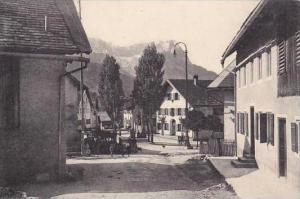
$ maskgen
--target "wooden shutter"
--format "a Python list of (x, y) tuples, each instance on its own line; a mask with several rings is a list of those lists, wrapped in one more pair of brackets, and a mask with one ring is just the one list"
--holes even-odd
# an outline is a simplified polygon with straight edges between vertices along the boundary
[(260, 129), (259, 127), (260, 131), (260, 143), (266, 143), (267, 141), (267, 114), (265, 113), (261, 113), (260, 116)]
[(296, 90), (297, 95), (300, 95), (300, 31), (297, 31), (295, 35), (295, 68), (296, 72), (295, 70), (296, 80), (297, 78), (296, 83), (296, 88), (297, 92)]
[(239, 122), (240, 118), (239, 120), (240, 116), (240, 113), (237, 113), (236, 118), (237, 116), (236, 121), (236, 125), (237, 133), (240, 133), (240, 124), (239, 126), (240, 120)]
[(274, 114), (270, 114), (269, 119), (270, 119), (269, 122), (269, 130), (270, 128), (269, 132), (270, 134), (269, 141), (272, 146), (274, 146)]
[(291, 148), (293, 152), (297, 152), (298, 150), (296, 144), (296, 137), (297, 137), (299, 136), (296, 136), (297, 126), (297, 124), (295, 123), (291, 123)]
[(286, 45), (284, 40), (282, 41), (278, 44), (278, 74), (280, 75), (286, 73), (286, 49), (285, 45)]
[(245, 133), (247, 137), (248, 135), (248, 113), (245, 113), (245, 121), (244, 119), (245, 123)]

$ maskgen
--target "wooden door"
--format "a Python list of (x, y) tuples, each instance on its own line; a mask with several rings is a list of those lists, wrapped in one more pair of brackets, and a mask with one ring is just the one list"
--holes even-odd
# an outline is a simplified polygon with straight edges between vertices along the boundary
[(278, 128), (279, 136), (279, 148), (278, 146), (279, 152), (279, 176), (286, 176), (286, 171), (287, 159), (287, 155), (286, 138), (286, 119), (281, 118), (277, 121), (279, 122)]
[(254, 129), (255, 125), (254, 124), (254, 107), (250, 107), (250, 140), (251, 144), (250, 153), (253, 155), (255, 155), (255, 138), (254, 131), (255, 133)]

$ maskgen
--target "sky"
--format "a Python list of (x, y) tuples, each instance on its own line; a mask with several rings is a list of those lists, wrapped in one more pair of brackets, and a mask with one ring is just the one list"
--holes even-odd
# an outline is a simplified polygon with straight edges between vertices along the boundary
[[(189, 57), (194, 64), (200, 65), (208, 69), (219, 73), (222, 69), (220, 62), (221, 56), (240, 27), (253, 8), (257, 5), (258, 1), (254, 0), (189, 0), (185, 1), (175, 0), (142, 0), (138, 1), (120, 0), (81, 0), (82, 8), (82, 22), (88, 36), (94, 38), (98, 38), (118, 46), (125, 46), (138, 43), (163, 41), (172, 40), (185, 42), (187, 45)], [(74, 0), (76, 4), (79, 0)], [(230, 61), (231, 57), (226, 62)]]

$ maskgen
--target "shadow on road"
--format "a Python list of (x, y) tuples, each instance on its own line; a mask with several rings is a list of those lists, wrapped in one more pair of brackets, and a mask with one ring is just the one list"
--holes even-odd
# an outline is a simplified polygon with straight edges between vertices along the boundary
[(133, 162), (113, 164), (109, 163), (93, 164), (74, 164), (69, 166), (76, 170), (77, 169), (83, 169), (83, 174), (82, 179), (74, 182), (38, 184), (29, 184), (17, 188), (20, 190), (26, 191), (30, 196), (36, 196), (44, 198), (48, 198), (61, 195), (75, 193), (126, 193), (153, 192), (177, 190), (184, 190), (199, 191), (224, 182), (224, 178), (222, 177), (211, 167), (209, 163), (194, 159), (191, 159), (184, 163), (176, 166), (169, 165), (139, 162)]

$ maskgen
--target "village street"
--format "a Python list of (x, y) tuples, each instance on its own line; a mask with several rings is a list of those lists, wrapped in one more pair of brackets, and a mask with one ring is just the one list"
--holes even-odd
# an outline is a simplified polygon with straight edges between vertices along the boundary
[[(158, 145), (152, 145), (146, 142), (139, 143), (143, 150), (138, 153), (130, 155), (130, 157), (118, 155), (114, 155), (112, 158), (108, 155), (103, 155), (87, 157), (77, 157), (67, 160), (68, 167), (74, 172), (83, 173), (82, 178), (78, 177), (77, 181), (73, 181), (62, 183), (56, 183), (33, 185), (26, 185), (18, 188), (27, 192), (28, 196), (44, 198), (70, 199), (83, 198), (129, 198), (133, 199), (148, 198), (156, 198), (189, 199), (202, 198), (215, 199), (238, 198), (225, 183), (224, 179), (212, 168), (208, 162), (204, 160), (200, 160), (199, 156), (195, 155), (193, 149), (191, 152), (184, 154), (185, 146), (170, 146), (172, 152), (181, 150), (181, 154), (170, 153), (170, 154), (163, 153), (158, 149), (163, 149), (163, 147)], [(169, 146), (165, 146), (166, 151)]]

